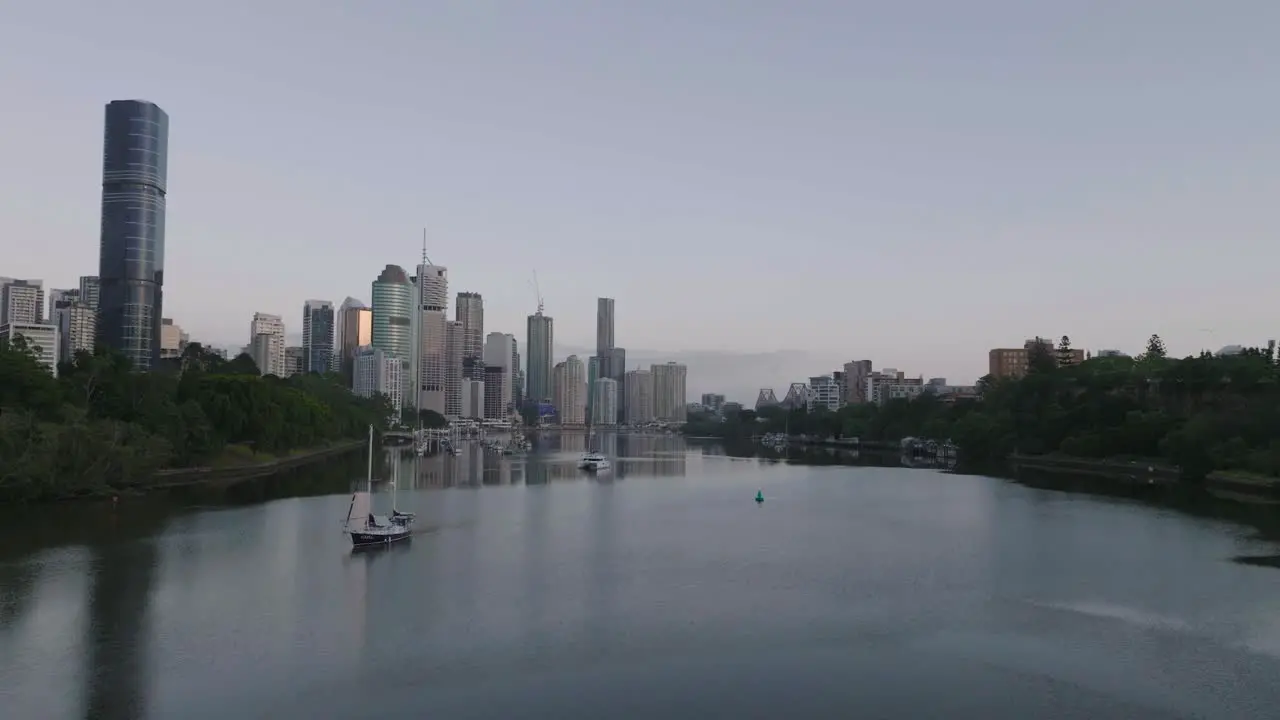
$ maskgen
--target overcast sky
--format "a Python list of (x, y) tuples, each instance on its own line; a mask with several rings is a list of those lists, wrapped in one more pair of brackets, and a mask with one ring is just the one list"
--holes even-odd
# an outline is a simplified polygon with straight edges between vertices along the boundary
[[(370, 300), (369, 286), (386, 263), (416, 263), (425, 226), (432, 260), (449, 268), (452, 290), (479, 291), (486, 300), (486, 329), (514, 332), (524, 344), (524, 318), (535, 306), (534, 269), (561, 342), (592, 346), (596, 295), (617, 298), (617, 344), (634, 348), (747, 352), (795, 349), (968, 382), (985, 373), (987, 350), (1038, 335), (1071, 335), (1077, 347), (1137, 349), (1155, 331), (1179, 354), (1234, 343), (1260, 343), (1280, 333), (1276, 240), (1280, 224), (1280, 3), (1272, 1), (1106, 0), (732, 1), (728, 0), (330, 1), (47, 0), (6, 4), (0, 24), (0, 193), (0, 275), (39, 278), (58, 288), (97, 271), (103, 108), (110, 99), (148, 98), (171, 115), (164, 312), (200, 340), (243, 343), (253, 311), (279, 313), (296, 333), (305, 298)], [(690, 390), (716, 388), (691, 376)], [(803, 376), (833, 368), (788, 369)]]

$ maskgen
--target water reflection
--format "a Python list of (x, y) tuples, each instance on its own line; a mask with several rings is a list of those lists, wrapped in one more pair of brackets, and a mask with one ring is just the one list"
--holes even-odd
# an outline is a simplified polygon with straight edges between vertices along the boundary
[[(587, 433), (556, 433), (533, 438), (534, 450), (526, 455), (504, 455), (488, 449), (480, 441), (465, 441), (458, 444), (459, 455), (441, 454), (421, 459), (408, 448), (386, 448), (379, 463), (383, 466), (397, 465), (401, 486), (423, 489), (517, 485), (538, 485), (556, 481), (581, 480), (592, 476), (577, 468), (577, 462), (589, 443)], [(603, 480), (620, 480), (632, 476), (684, 476), (688, 470), (687, 448), (682, 437), (670, 435), (634, 435), (611, 433), (596, 433), (594, 444), (613, 460), (613, 471), (596, 478)], [(506, 440), (502, 435), (491, 435), (489, 439)]]
[(88, 720), (131, 720), (146, 716), (147, 650), (152, 589), (158, 558), (154, 542), (149, 540), (130, 544), (99, 546), (94, 549), (89, 567), (90, 585), (85, 640), (87, 655), (85, 706), (84, 717)]

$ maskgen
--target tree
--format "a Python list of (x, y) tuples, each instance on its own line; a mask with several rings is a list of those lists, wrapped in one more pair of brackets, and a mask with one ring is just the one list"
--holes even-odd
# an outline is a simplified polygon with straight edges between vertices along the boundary
[(224, 374), (239, 375), (247, 375), (260, 376), (261, 372), (257, 365), (251, 356), (246, 353), (241, 353), (233, 359), (221, 366), (216, 372), (220, 372)]
[(60, 366), (57, 380), (22, 343), (0, 342), (0, 500), (56, 498), (146, 485), (159, 468), (200, 466), (219, 459), (229, 444), (244, 444), (259, 452), (279, 453), (363, 436), (369, 424), (383, 427), (391, 410), (384, 397), (360, 398), (330, 376), (300, 375), (285, 380), (259, 376), (250, 358), (240, 357), (239, 368), (196, 346), (165, 372), (135, 373), (125, 357), (111, 350), (82, 351)]
[(1063, 335), (1060, 340), (1056, 353), (1057, 355), (1057, 365), (1060, 367), (1069, 367), (1075, 364), (1074, 355), (1071, 346), (1070, 337)]
[(1052, 344), (1037, 337), (1028, 348), (1028, 373), (1032, 374), (1052, 372), (1058, 368), (1058, 363), (1051, 350)]
[(1152, 334), (1147, 342), (1145, 350), (1142, 357), (1144, 360), (1163, 359), (1167, 356), (1165, 345), (1158, 334)]

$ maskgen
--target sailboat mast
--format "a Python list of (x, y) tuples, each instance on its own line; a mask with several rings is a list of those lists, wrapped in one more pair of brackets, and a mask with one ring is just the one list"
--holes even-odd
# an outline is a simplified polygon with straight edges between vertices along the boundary
[(371, 423), (369, 426), (369, 446), (368, 450), (367, 483), (368, 488), (371, 492), (371, 487), (373, 468), (374, 442), (374, 427)]

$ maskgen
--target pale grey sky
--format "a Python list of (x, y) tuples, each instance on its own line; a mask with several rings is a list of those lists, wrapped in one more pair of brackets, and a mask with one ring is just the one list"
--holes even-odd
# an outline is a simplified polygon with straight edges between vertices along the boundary
[[(1271, 0), (905, 0), (901, 2), (676, 0), (332, 1), (45, 0), (5, 3), (0, 24), (0, 193), (0, 275), (41, 278), (56, 288), (97, 270), (103, 104), (113, 99), (145, 98), (171, 114), (165, 312), (201, 341), (242, 342), (253, 311), (279, 312), (296, 332), (306, 298), (369, 298), (369, 285), (385, 263), (414, 264), (426, 226), (433, 260), (450, 268), (451, 289), (484, 293), (487, 328), (523, 335), (536, 268), (559, 342), (592, 345), (596, 295), (617, 298), (617, 344), (639, 348), (746, 351), (797, 349), (968, 382), (985, 373), (987, 350), (1037, 335), (1071, 335), (1079, 347), (1136, 349), (1155, 331), (1179, 354), (1279, 335), (1275, 238), (1280, 227), (1280, 4)], [(787, 370), (806, 377), (831, 367)], [(690, 377), (691, 391), (716, 387)]]

